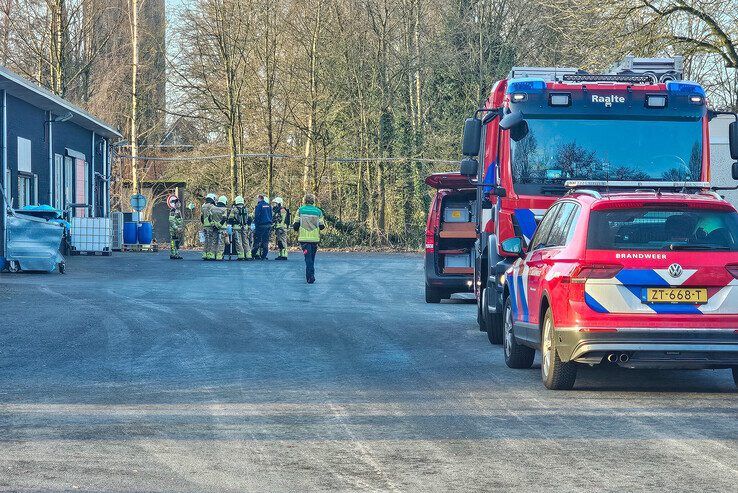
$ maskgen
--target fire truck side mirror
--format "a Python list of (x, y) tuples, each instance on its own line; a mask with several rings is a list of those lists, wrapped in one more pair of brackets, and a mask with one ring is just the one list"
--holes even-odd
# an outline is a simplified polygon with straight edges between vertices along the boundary
[(468, 118), (465, 120), (462, 145), (462, 155), (469, 157), (477, 156), (479, 153), (481, 137), (481, 132), (482, 126), (481, 121), (477, 118)]
[[(734, 121), (729, 124), (729, 145), (731, 158), (738, 161), (738, 121)], [(737, 179), (735, 176), (734, 174), (734, 178)]]
[(509, 130), (511, 139), (516, 142), (521, 140), (529, 133), (528, 125), (521, 112), (514, 112), (506, 115), (500, 122), (500, 128), (504, 130)]
[(512, 112), (514, 113), (509, 113), (502, 118), (499, 125), (502, 130), (508, 130), (518, 125), (524, 121), (523, 115), (519, 112)]
[(466, 157), (461, 160), (460, 169), (460, 173), (462, 176), (466, 176), (470, 178), (474, 178), (477, 177), (478, 169), (478, 161), (475, 159), (470, 157)]

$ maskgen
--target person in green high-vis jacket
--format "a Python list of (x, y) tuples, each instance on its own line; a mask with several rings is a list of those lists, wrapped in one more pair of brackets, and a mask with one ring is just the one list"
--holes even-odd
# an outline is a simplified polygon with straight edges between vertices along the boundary
[(304, 204), (298, 209), (293, 229), (299, 233), (298, 241), (301, 245), (304, 254), (306, 266), (306, 279), (308, 284), (313, 284), (315, 281), (315, 272), (314, 268), (315, 258), (320, 240), (320, 232), (325, 228), (323, 211), (315, 205), (316, 197), (312, 194), (307, 194), (304, 199)]

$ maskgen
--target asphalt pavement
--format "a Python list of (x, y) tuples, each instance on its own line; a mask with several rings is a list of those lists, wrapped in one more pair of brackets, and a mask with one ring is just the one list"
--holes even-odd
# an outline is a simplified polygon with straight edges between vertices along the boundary
[(25, 491), (505, 491), (736, 491), (738, 487), (738, 396), (729, 371), (643, 371), (582, 369), (573, 392), (551, 392), (542, 387), (538, 365), (532, 370), (507, 370), (499, 347), (492, 347), (477, 329), (474, 304), (461, 301), (431, 305), (424, 303), (422, 257), (406, 254), (318, 253), (316, 285), (305, 285), (302, 256), (292, 254), (289, 261), (202, 263), (195, 253), (185, 253), (185, 261), (170, 261), (166, 253), (69, 258), (67, 274), (0, 274), (0, 491)]

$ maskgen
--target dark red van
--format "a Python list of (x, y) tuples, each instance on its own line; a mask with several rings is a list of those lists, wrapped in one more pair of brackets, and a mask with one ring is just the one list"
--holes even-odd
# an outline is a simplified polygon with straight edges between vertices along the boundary
[(476, 226), (476, 189), (470, 186), (468, 179), (458, 173), (437, 173), (426, 177), (426, 184), (438, 190), (431, 204), (427, 220), (425, 254), (425, 272), (426, 276), (425, 291), (426, 303), (438, 303), (443, 299), (448, 299), (453, 293), (473, 291), (473, 249), (477, 237)]

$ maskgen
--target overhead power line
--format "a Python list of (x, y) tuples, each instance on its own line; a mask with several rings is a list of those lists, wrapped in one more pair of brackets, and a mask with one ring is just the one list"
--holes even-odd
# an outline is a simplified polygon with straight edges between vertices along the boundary
[[(328, 157), (322, 161), (338, 163), (386, 162), (404, 162), (411, 161), (434, 164), (458, 164), (458, 161), (437, 159), (408, 157), (385, 157), (369, 158), (347, 157)], [(135, 156), (137, 160), (170, 162), (183, 161), (196, 161), (222, 159), (230, 159), (230, 154), (220, 154), (216, 155), (180, 157)], [(259, 153), (244, 153), (242, 154), (236, 154), (236, 157), (257, 158), (268, 158), (305, 160), (304, 156), (281, 154)], [(133, 159), (132, 155), (117, 154), (117, 157), (124, 159)]]

